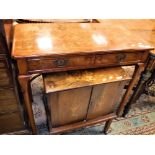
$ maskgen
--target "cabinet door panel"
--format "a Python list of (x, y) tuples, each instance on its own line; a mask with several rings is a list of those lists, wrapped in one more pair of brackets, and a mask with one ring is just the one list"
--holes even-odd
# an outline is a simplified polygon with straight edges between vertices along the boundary
[(64, 91), (58, 92), (53, 93), (49, 94), (48, 99), (48, 103), (50, 108), (51, 114), (51, 122), (52, 127), (57, 127), (59, 126), (68, 124), (84, 120), (86, 119), (87, 110), (88, 108), (91, 91), (92, 87), (83, 87), (85, 88), (81, 88)]
[(98, 85), (93, 87), (92, 95), (90, 100), (90, 104), (87, 117), (88, 121), (90, 119), (97, 118), (97, 117), (106, 115), (111, 113), (115, 111), (117, 104), (118, 106), (118, 101), (120, 97), (122, 91), (125, 83), (127, 81), (123, 81), (121, 82), (115, 82), (106, 84)]

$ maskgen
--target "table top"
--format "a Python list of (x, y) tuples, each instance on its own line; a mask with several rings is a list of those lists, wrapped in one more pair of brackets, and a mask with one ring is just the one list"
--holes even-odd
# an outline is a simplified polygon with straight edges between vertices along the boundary
[(12, 56), (15, 58), (30, 57), (37, 56), (60, 55), (76, 54), (91, 53), (98, 52), (121, 51), (129, 51), (134, 52), (132, 51), (140, 50), (153, 49), (153, 47), (138, 35), (132, 32), (122, 25), (116, 25), (109, 22), (105, 23), (63, 23), (41, 24), (17, 24), (14, 29)]
[[(136, 35), (138, 35), (146, 41), (152, 46), (155, 46), (155, 19), (99, 19), (97, 20), (103, 24), (109, 24), (107, 23), (119, 26), (122, 26), (133, 32)], [(154, 55), (155, 55), (155, 50), (151, 50), (151, 54)]]

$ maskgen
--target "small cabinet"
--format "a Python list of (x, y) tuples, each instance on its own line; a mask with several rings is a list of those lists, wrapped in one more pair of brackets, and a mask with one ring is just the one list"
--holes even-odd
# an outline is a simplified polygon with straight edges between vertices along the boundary
[(103, 116), (107, 116), (111, 114), (116, 112), (117, 107), (119, 106), (119, 102), (122, 96), (123, 88), (132, 77), (132, 74), (127, 71), (127, 69), (120, 67), (113, 67), (115, 68), (101, 69), (95, 69), (76, 71), (70, 71), (57, 73), (45, 74), (43, 78), (44, 79), (45, 93), (47, 98), (47, 102), (49, 114), (49, 120), (48, 120), (50, 128), (51, 133), (60, 127), (65, 127), (70, 130), (75, 124), (81, 127), (80, 122), (85, 126), (85, 122), (88, 122), (93, 120), (96, 121)]

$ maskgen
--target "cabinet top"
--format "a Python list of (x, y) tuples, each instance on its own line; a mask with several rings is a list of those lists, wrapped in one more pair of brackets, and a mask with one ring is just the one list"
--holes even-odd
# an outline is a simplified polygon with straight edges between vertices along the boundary
[(68, 23), (58, 23), (44, 24), (38, 23), (40, 24), (17, 24), (14, 29), (12, 55), (14, 58), (39, 56), (58, 55), (78, 54), (95, 53), (113, 52), (122, 51), (129, 51), (134, 52), (141, 50), (150, 50), (154, 48), (147, 43), (147, 42), (133, 32), (124, 27), (120, 25), (116, 25), (108, 23)]

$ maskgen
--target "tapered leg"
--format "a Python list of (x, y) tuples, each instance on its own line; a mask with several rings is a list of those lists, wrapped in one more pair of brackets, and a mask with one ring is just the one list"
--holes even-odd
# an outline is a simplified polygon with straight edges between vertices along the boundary
[(24, 101), (28, 115), (31, 128), (32, 128), (32, 133), (34, 134), (38, 133), (37, 132), (35, 124), (33, 112), (32, 107), (32, 102), (31, 93), (30, 93), (31, 91), (30, 86), (30, 82), (29, 84), (30, 78), (31, 76), (28, 75), (24, 76), (20, 75), (18, 78), (23, 94), (24, 97)]
[(140, 80), (137, 86), (136, 87), (136, 88), (133, 94), (128, 103), (127, 103), (123, 112), (123, 115), (121, 116), (125, 117), (128, 113), (131, 107), (132, 103), (136, 102), (136, 101), (144, 91), (145, 90), (145, 86), (146, 82), (149, 78), (150, 77), (152, 76), (148, 73), (146, 73), (142, 75)]
[(132, 103), (133, 103), (139, 98), (141, 94), (145, 92), (146, 83), (147, 83), (150, 78), (152, 78), (152, 80), (153, 80), (155, 76), (153, 74), (153, 72), (152, 74), (155, 64), (155, 55), (153, 54), (151, 54), (149, 58), (149, 60), (145, 71), (141, 77), (141, 79), (139, 81), (138, 85), (137, 85), (135, 90), (132, 96), (127, 104), (126, 103), (125, 109), (122, 116), (125, 117), (128, 113), (131, 107)]
[(107, 134), (110, 126), (112, 122), (112, 118), (111, 120), (108, 120), (105, 125), (104, 130), (103, 129), (104, 134)]
[(131, 95), (132, 91), (133, 88), (138, 81), (142, 72), (144, 69), (144, 64), (143, 63), (139, 63), (136, 67), (132, 80), (130, 82), (128, 89), (127, 89), (123, 98), (117, 111), (117, 115), (120, 116), (121, 116), (121, 115), (124, 110), (124, 108), (128, 100), (130, 95)]

